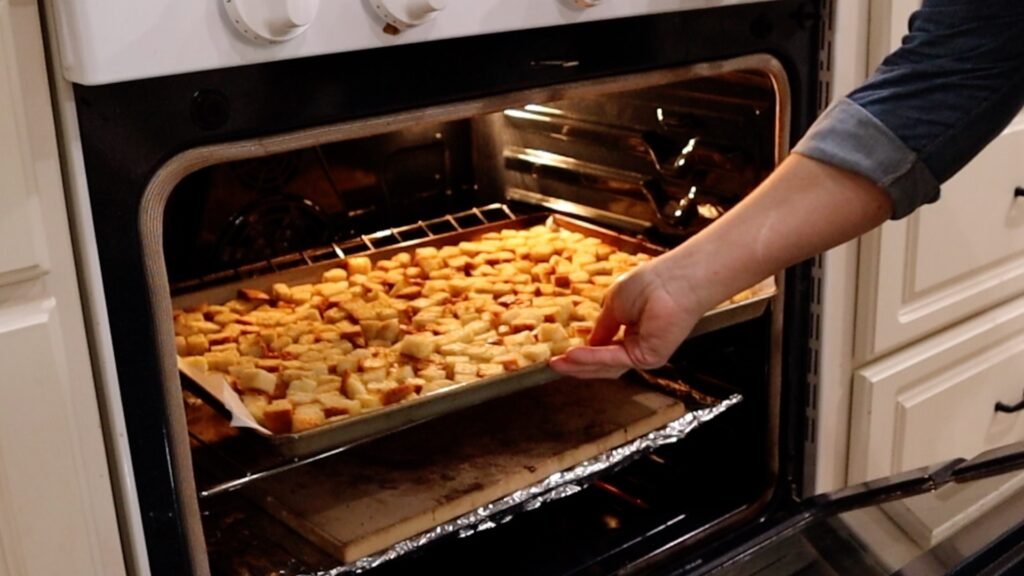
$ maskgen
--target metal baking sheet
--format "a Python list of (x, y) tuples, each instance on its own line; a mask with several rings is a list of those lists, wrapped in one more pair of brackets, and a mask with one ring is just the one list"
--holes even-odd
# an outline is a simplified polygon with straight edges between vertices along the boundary
[[(328, 424), (299, 433), (268, 435), (264, 430), (261, 434), (284, 456), (299, 458), (369, 440), (439, 416), (556, 379), (559, 375), (546, 365), (535, 365), (518, 371), (447, 388), (419, 398)], [(622, 251), (655, 255), (663, 253), (665, 249), (636, 238), (628, 237), (576, 219), (545, 212), (498, 222), (489, 223), (458, 231), (401, 243), (377, 250), (365, 251), (358, 254), (374, 261), (389, 258), (395, 254), (424, 246), (443, 246), (477, 238), (485, 233), (509, 229), (523, 229), (550, 222), (562, 228), (598, 238)], [(334, 260), (229, 283), (177, 296), (172, 301), (175, 309), (185, 309), (206, 303), (220, 303), (235, 298), (242, 287), (269, 291), (274, 283), (300, 284), (318, 281), (324, 271), (339, 266), (339, 261)], [(694, 329), (694, 335), (759, 316), (775, 292), (773, 284), (747, 301), (721, 307), (708, 313)], [(224, 397), (225, 389), (192, 378), (182, 370), (182, 377), (194, 382), (219, 398)], [(234, 405), (236, 416), (239, 408), (244, 409), (239, 401)]]

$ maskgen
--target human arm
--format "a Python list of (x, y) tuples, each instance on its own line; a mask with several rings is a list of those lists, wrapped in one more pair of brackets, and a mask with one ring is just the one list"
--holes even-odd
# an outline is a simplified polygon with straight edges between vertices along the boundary
[[(726, 216), (672, 252), (626, 276), (610, 290), (592, 344), (552, 360), (552, 367), (567, 374), (592, 377), (614, 375), (632, 366), (649, 368), (662, 364), (688, 334), (702, 314), (716, 304), (786, 266), (855, 237), (890, 218), (901, 218), (938, 197), (940, 184), (952, 176), (1001, 131), (1024, 102), (1024, 1), (969, 2), (962, 0), (924, 0), (900, 49), (887, 58), (869, 81), (826, 111), (772, 176)], [(610, 337), (624, 324), (628, 335), (622, 344), (609, 345)]]
[[(891, 200), (883, 190), (861, 176), (794, 153), (742, 203), (688, 241), (628, 274), (613, 286), (600, 315), (589, 346), (575, 348), (551, 361), (552, 368), (565, 374), (586, 378), (615, 377), (632, 367), (651, 368), (663, 365), (706, 310), (783, 268), (857, 236), (885, 221), (891, 214)], [(627, 327), (622, 343), (611, 343), (621, 326)]]

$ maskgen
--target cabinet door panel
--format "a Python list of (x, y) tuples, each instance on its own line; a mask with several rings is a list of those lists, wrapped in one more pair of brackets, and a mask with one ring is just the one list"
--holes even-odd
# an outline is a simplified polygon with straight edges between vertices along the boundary
[[(1024, 114), (958, 174), (942, 186), (942, 199), (936, 204), (925, 206), (904, 220), (888, 223), (864, 237), (861, 243), (855, 346), (855, 364), (868, 362), (1024, 292), (1024, 200), (1015, 201), (1014, 190), (1024, 186)], [(907, 30), (910, 16), (920, 5), (920, 0), (873, 0), (871, 4), (871, 25), (868, 66), (873, 69), (889, 52), (898, 47)]]
[[(1024, 396), (1024, 299), (1019, 298), (917, 343), (857, 371), (854, 382), (849, 471), (849, 482), (855, 483), (959, 457), (972, 457), (981, 451), (1024, 440), (1024, 413), (1007, 414), (995, 410), (996, 403), (1015, 404)], [(967, 521), (988, 510), (1021, 485), (1024, 477), (1011, 475), (979, 484), (970, 484), (887, 506), (886, 510), (921, 546), (930, 546)]]
[(938, 203), (923, 207), (904, 220), (889, 223), (865, 239), (862, 245), (861, 308), (857, 356), (861, 362), (873, 359), (1024, 292), (1024, 199), (1015, 195), (1015, 189), (1024, 186), (1024, 117), (1021, 117), (942, 188), (942, 198)]
[(4, 405), (0, 426), (0, 539), (9, 564), (8, 571), (12, 576), (75, 573), (94, 564), (93, 554), (98, 550), (96, 535), (86, 520), (90, 506), (78, 483), (70, 480), (78, 476), (78, 447), (72, 427), (74, 406), (67, 403), (68, 389), (82, 375), (70, 374), (59, 360), (63, 355), (59, 335), (60, 325), (52, 298), (0, 310), (0, 353), (3, 357)]
[[(35, 195), (31, 193), (34, 188), (31, 159), (24, 144), (28, 141), (24, 119), (15, 112), (22, 109), (16, 69), (12, 66), (4, 66), (0, 61), (0, 103), (12, 103), (0, 110), (0, 208), (0, 285), (11, 283), (41, 274), (47, 266), (41, 228), (40, 208)], [(0, 5), (0, 54), (13, 54), (15, 46), (6, 9)]]
[(37, 2), (29, 0), (0, 1), (0, 399), (0, 574), (7, 576), (68, 575), (115, 576), (126, 573), (95, 387), (93, 379), (63, 195)]

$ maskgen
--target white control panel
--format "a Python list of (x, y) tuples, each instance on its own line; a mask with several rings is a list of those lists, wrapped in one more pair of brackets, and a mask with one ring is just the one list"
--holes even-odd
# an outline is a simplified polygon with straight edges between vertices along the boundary
[(51, 0), (57, 27), (65, 77), (72, 82), (91, 85), (334, 53), (531, 28), (748, 3), (769, 0), (222, 0), (218, 1), (144, 0)]

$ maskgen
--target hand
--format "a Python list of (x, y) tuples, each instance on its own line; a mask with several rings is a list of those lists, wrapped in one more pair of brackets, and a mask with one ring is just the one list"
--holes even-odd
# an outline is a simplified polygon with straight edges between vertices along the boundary
[[(688, 285), (670, 285), (659, 272), (660, 260), (656, 259), (622, 276), (607, 292), (603, 307), (587, 346), (576, 347), (550, 361), (551, 367), (562, 374), (582, 378), (616, 378), (631, 368), (652, 369), (665, 364), (701, 317), (701, 307)], [(622, 340), (615, 339), (624, 325), (625, 330)]]

